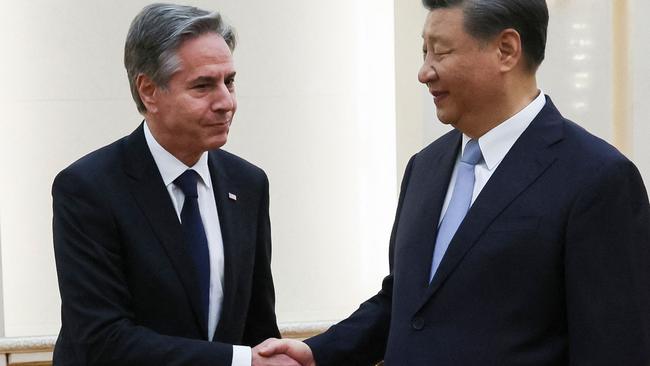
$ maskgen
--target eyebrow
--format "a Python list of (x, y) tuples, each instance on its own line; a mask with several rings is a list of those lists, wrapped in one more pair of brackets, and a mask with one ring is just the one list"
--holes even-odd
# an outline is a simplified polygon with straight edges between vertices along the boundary
[(216, 82), (216, 78), (208, 76), (200, 76), (194, 79), (189, 82), (191, 84), (199, 84), (204, 83), (213, 84)]
[(448, 45), (451, 43), (450, 39), (443, 35), (437, 34), (431, 34), (425, 35), (423, 31), (422, 37), (425, 43), (429, 42), (430, 41), (436, 44)]
[[(200, 83), (215, 83), (217, 79), (217, 78), (210, 76), (200, 76), (190, 81), (191, 84)], [(233, 72), (228, 74), (225, 76), (225, 79), (231, 79), (235, 77), (236, 73), (237, 72)]]

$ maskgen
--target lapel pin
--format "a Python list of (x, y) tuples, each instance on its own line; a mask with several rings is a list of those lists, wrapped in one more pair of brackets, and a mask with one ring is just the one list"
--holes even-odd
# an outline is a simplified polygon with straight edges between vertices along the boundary
[(237, 200), (237, 196), (236, 195), (232, 193), (228, 193), (229, 200), (230, 199), (235, 201)]

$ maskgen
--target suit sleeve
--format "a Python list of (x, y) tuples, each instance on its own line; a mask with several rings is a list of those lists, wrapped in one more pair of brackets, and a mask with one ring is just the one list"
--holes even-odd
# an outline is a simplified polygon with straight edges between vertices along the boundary
[(55, 257), (61, 297), (62, 319), (64, 324), (55, 349), (55, 359), (61, 360), (64, 365), (123, 365), (143, 366), (166, 365), (181, 366), (185, 365), (230, 366), (232, 355), (232, 345), (163, 335), (135, 323), (123, 260), (127, 253), (121, 245), (120, 234), (107, 200), (102, 199), (102, 189), (79, 172), (63, 171), (55, 180), (53, 187), (53, 229)]
[(356, 365), (354, 366), (373, 365), (382, 360), (385, 353), (391, 319), (393, 278), (392, 274), (395, 239), (399, 221), (402, 204), (410, 176), (411, 169), (415, 156), (409, 160), (402, 182), (396, 215), (391, 234), (389, 249), (389, 256), (390, 274), (383, 279), (381, 291), (377, 294), (360, 305), (358, 309), (346, 319), (333, 326), (324, 333), (311, 338), (305, 341), (311, 349), (318, 366)]
[(269, 186), (268, 179), (263, 172), (263, 181), (260, 204), (258, 215), (258, 220), (257, 243), (253, 276), (253, 287), (251, 291), (252, 295), (246, 322), (243, 338), (243, 343), (250, 346), (255, 346), (270, 337), (280, 338), (275, 312), (275, 300), (273, 279), (270, 265), (271, 261), (271, 234), (269, 212)]
[(565, 263), (567, 315), (569, 338), (570, 366), (622, 365), (631, 366), (646, 366), (650, 364), (650, 207), (647, 194), (638, 170), (630, 161), (620, 161), (604, 164), (589, 180), (588, 184), (574, 203), (566, 229)]

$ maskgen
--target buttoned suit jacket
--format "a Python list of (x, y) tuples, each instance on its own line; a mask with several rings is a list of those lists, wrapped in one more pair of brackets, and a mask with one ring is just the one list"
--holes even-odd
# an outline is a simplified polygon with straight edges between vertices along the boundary
[(82, 158), (57, 175), (52, 188), (54, 245), (61, 300), (62, 327), (54, 349), (54, 365), (139, 365), (191, 365), (230, 366), (232, 359), (232, 344), (255, 345), (269, 337), (279, 337), (274, 310), (274, 290), (270, 267), (271, 243), (268, 210), (269, 201), (267, 177), (261, 169), (223, 150), (210, 151), (208, 161), (223, 240), (224, 258), (224, 273), (222, 313), (212, 343), (207, 338), (207, 320), (201, 311), (196, 273), (184, 242), (182, 228), (170, 197), (145, 140), (141, 124), (132, 134)]
[(546, 105), (512, 147), (477, 197), (457, 231), (431, 283), (429, 277), (438, 221), (461, 141), (461, 133), (455, 130), (446, 134), (410, 159), (403, 179), (389, 250), (390, 273), (384, 280), (379, 293), (361, 305), (355, 313), (323, 334), (307, 340), (319, 366), (370, 365), (384, 358), (386, 366), (476, 366), (543, 366), (556, 365), (615, 366), (650, 366), (650, 210), (647, 193), (637, 168), (615, 149), (562, 117), (547, 96)]

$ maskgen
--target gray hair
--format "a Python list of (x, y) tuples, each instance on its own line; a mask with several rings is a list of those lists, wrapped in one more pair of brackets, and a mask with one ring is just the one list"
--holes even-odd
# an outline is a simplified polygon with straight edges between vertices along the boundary
[(204, 34), (212, 32), (221, 35), (232, 52), (236, 45), (235, 29), (225, 22), (218, 12), (209, 12), (195, 7), (172, 4), (165, 4), (157, 3), (145, 7), (132, 21), (125, 43), (124, 62), (130, 85), (131, 92), (140, 113), (146, 113), (146, 108), (140, 97), (137, 87), (137, 79), (140, 74), (146, 75), (152, 79), (156, 85), (166, 88), (171, 77), (181, 66), (180, 61), (177, 56), (177, 51), (185, 40), (197, 37)]

